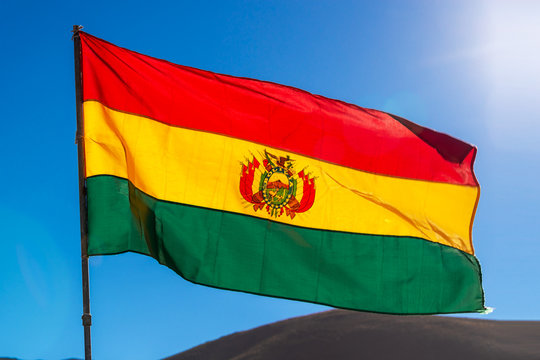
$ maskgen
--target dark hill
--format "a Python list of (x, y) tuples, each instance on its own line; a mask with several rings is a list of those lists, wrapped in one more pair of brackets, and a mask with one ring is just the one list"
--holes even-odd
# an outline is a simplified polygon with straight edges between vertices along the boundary
[(226, 336), (170, 357), (166, 360), (266, 360), (379, 359), (431, 359), (518, 360), (524, 359), (540, 360), (540, 321), (502, 321), (469, 319), (434, 316), (401, 316), (356, 312), (341, 310), (334, 310), (282, 321)]

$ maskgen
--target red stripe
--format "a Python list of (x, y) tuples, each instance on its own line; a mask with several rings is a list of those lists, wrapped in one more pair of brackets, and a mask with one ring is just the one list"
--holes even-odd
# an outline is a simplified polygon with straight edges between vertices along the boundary
[(81, 33), (83, 57), (83, 95), (85, 100), (96, 100), (111, 108), (148, 117), (167, 124), (221, 134), (262, 144), (360, 170), (391, 176), (477, 186), (472, 167), (475, 150), (471, 145), (382, 112), (364, 108), (316, 95), (294, 88), (267, 82), (218, 74), (174, 64), (121, 48), (85, 33)]

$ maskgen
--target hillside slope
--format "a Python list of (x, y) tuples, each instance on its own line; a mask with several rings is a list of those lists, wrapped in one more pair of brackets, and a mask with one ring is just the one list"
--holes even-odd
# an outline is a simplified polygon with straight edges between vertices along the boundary
[(540, 321), (504, 321), (482, 320), (434, 316), (399, 316), (357, 312), (341, 310), (332, 310), (326, 312), (285, 320), (246, 331), (232, 334), (196, 347), (166, 359), (169, 360), (278, 360), (367, 359), (434, 359), (515, 360), (540, 360)]

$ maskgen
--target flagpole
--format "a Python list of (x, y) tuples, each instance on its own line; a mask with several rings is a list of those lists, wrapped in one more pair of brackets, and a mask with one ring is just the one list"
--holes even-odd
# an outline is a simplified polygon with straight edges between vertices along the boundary
[(84, 329), (84, 338), (85, 360), (91, 360), (91, 334), (90, 330), (91, 324), (90, 304), (89, 295), (89, 272), (87, 246), (87, 216), (85, 174), (85, 156), (83, 136), (84, 134), (83, 117), (82, 100), (82, 83), (81, 60), (81, 43), (79, 31), (83, 27), (79, 25), (73, 25), (73, 33), (74, 49), (75, 71), (76, 105), (77, 126), (76, 139), (78, 154), (79, 199), (80, 209), (81, 252), (83, 309), (82, 322)]

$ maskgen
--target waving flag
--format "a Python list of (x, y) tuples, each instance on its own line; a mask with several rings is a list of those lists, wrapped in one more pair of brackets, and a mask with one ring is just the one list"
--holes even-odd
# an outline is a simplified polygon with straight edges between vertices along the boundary
[(121, 48), (81, 31), (82, 59), (85, 173), (87, 196), (89, 255), (115, 254), (130, 251), (150, 255), (189, 281), (214, 287), (330, 305), (343, 308), (402, 314), (473, 312), (485, 310), (480, 268), (474, 254), (471, 233), (480, 188), (472, 170), (476, 148), (449, 136), (422, 127), (397, 116), (314, 95), (295, 88), (257, 80), (223, 75), (174, 64)]

